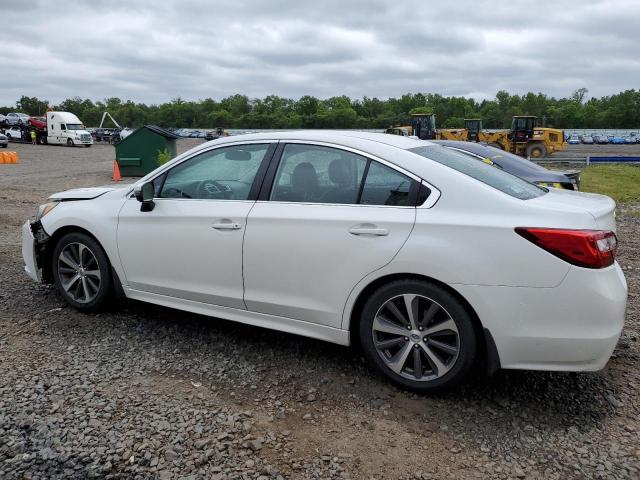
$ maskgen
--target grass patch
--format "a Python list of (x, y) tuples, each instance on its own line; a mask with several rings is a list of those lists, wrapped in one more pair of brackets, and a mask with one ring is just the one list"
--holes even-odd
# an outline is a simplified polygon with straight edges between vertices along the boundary
[(592, 165), (582, 170), (580, 191), (604, 194), (612, 198), (618, 203), (640, 202), (640, 166), (633, 165), (614, 164), (610, 165)]

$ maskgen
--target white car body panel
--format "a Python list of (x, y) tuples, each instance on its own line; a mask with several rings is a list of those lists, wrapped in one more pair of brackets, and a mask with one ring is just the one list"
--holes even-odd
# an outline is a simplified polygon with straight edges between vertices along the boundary
[(115, 187), (111, 186), (107, 186), (103, 187), (79, 188), (56, 193), (50, 196), (50, 199), (59, 200), (69, 200), (73, 199), (75, 200), (92, 199), (109, 192), (122, 188), (126, 188), (126, 186)]
[[(572, 266), (514, 233), (515, 226), (532, 227), (615, 230), (614, 202), (605, 196), (553, 189), (532, 200), (519, 200), (452, 169), (409, 152), (405, 149), (429, 143), (400, 136), (349, 132), (312, 131), (245, 135), (218, 139), (188, 151), (135, 183), (139, 186), (202, 150), (241, 143), (277, 141), (328, 143), (379, 158), (432, 185), (433, 193), (426, 205), (417, 208), (355, 205), (329, 205), (260, 201), (230, 201), (158, 199), (152, 212), (140, 212), (140, 203), (131, 197), (132, 187), (79, 189), (54, 195), (62, 202), (40, 221), (45, 232), (50, 235), (70, 225), (90, 232), (103, 246), (129, 298), (322, 339), (347, 345), (353, 308), (361, 292), (374, 281), (390, 275), (421, 275), (446, 285), (466, 300), (494, 339), (502, 367), (553, 370), (592, 370), (601, 368), (609, 358), (622, 329), (628, 287), (617, 265), (595, 270)], [(33, 251), (33, 236), (27, 226), (23, 233), (23, 253), (29, 276), (38, 279)], [(372, 237), (352, 236), (347, 230), (362, 223), (388, 230), (389, 235)], [(210, 227), (221, 219), (240, 224), (240, 228), (221, 232)], [(166, 214), (167, 222), (156, 221), (160, 214)]]
[[(156, 199), (155, 208), (150, 212), (141, 212), (139, 202), (134, 198), (128, 198), (119, 214), (118, 237), (118, 250), (127, 285), (132, 289), (227, 307), (244, 309), (242, 267), (242, 252), (247, 214), (253, 205), (254, 201), (243, 201), (172, 199)], [(224, 229), (227, 224), (234, 229)]]
[[(299, 318), (337, 328), (341, 328), (343, 307), (351, 290), (363, 277), (389, 263), (405, 243), (414, 225), (416, 208), (403, 207), (373, 207), (357, 205), (334, 205), (276, 202), (258, 202), (249, 214), (244, 249), (245, 302), (249, 310), (292, 318)], [(353, 235), (350, 230), (358, 227), (386, 230), (387, 235)]]

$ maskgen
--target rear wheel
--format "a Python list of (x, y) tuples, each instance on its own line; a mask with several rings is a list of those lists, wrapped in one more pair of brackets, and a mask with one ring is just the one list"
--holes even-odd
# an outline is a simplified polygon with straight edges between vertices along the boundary
[(415, 391), (430, 392), (447, 389), (458, 385), (468, 373), (476, 356), (477, 343), (470, 315), (459, 301), (447, 291), (431, 283), (413, 280), (391, 282), (377, 290), (365, 304), (360, 321), (360, 339), (364, 354), (383, 374), (396, 384)]
[(60, 293), (69, 304), (80, 310), (95, 310), (103, 306), (111, 294), (111, 289), (112, 282), (109, 262), (103, 249), (94, 239), (85, 234), (77, 232), (68, 234), (61, 238), (54, 250), (52, 260), (52, 269), (55, 285)]
[(547, 156), (547, 151), (544, 145), (540, 143), (535, 143), (530, 145), (526, 149), (526, 156), (532, 158), (541, 158)]

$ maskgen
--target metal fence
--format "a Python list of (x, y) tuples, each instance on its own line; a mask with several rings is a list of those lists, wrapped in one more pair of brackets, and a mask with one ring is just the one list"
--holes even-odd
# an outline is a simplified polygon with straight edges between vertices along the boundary
[(552, 164), (557, 163), (578, 164), (582, 164), (587, 166), (593, 164), (623, 163), (626, 164), (640, 164), (640, 156), (614, 156), (592, 155), (587, 155), (583, 157), (574, 156), (572, 157), (547, 157), (543, 159), (527, 157), (530, 160), (540, 164)]

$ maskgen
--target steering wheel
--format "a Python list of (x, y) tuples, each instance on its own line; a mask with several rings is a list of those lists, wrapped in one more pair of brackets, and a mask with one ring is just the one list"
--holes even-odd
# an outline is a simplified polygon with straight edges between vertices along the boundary
[(196, 197), (201, 198), (232, 199), (233, 191), (230, 186), (226, 185), (214, 180), (208, 179), (200, 182), (196, 188)]

